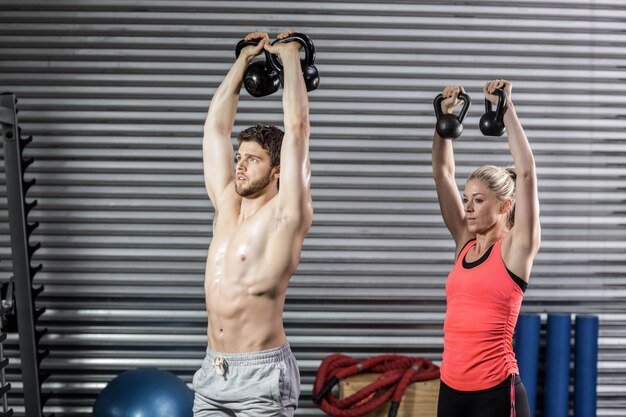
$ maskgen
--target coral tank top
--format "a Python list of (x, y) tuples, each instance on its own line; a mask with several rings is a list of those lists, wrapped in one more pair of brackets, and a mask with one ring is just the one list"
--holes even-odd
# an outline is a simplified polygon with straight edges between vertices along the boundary
[(444, 326), (444, 346), (441, 370), (441, 380), (451, 388), (462, 391), (474, 391), (490, 388), (502, 382), (510, 375), (519, 373), (512, 345), (514, 331), (527, 283), (509, 271), (504, 264), (501, 253), (502, 239), (497, 242), (477, 261), (470, 263), (465, 261), (466, 254), (476, 244), (475, 240), (465, 245), (447, 279), (446, 288), (447, 305)]

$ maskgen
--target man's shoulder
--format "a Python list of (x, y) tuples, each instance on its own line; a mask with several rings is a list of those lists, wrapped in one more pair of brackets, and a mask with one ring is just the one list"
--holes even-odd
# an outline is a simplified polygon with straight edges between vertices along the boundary
[(225, 210), (232, 209), (232, 207), (240, 207), (242, 199), (236, 192), (233, 185), (234, 181), (231, 181), (222, 191), (217, 197), (217, 201), (213, 202), (215, 210)]

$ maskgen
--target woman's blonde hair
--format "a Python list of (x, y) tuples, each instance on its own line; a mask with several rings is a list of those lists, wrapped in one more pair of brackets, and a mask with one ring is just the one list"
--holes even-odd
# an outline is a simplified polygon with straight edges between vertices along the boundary
[(468, 178), (468, 181), (474, 179), (482, 180), (497, 196), (498, 201), (503, 201), (507, 198), (512, 199), (512, 206), (507, 218), (507, 225), (509, 229), (513, 227), (514, 223), (515, 207), (515, 191), (516, 171), (514, 166), (502, 168), (491, 165), (484, 165), (472, 172)]

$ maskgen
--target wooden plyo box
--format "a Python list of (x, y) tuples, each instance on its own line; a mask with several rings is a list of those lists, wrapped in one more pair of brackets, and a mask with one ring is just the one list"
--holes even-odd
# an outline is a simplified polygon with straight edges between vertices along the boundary
[[(416, 382), (409, 385), (403, 397), (399, 407), (397, 417), (436, 417), (437, 413), (437, 404), (439, 389), (440, 379), (423, 382)], [(353, 376), (340, 381), (339, 386), (339, 398), (342, 399), (346, 398), (373, 382), (380, 375), (372, 373), (365, 373)], [(365, 417), (387, 417), (390, 406), (390, 402), (386, 402), (382, 407), (363, 416)]]

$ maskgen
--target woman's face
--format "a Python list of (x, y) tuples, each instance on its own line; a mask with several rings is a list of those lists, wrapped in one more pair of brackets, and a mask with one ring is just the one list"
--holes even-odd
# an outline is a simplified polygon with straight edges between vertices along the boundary
[(489, 231), (500, 221), (506, 221), (506, 216), (510, 207), (507, 207), (506, 201), (502, 201), (498, 200), (496, 193), (489, 188), (486, 183), (478, 179), (471, 179), (466, 183), (463, 195), (463, 200), (466, 224), (470, 233), (479, 234)]

